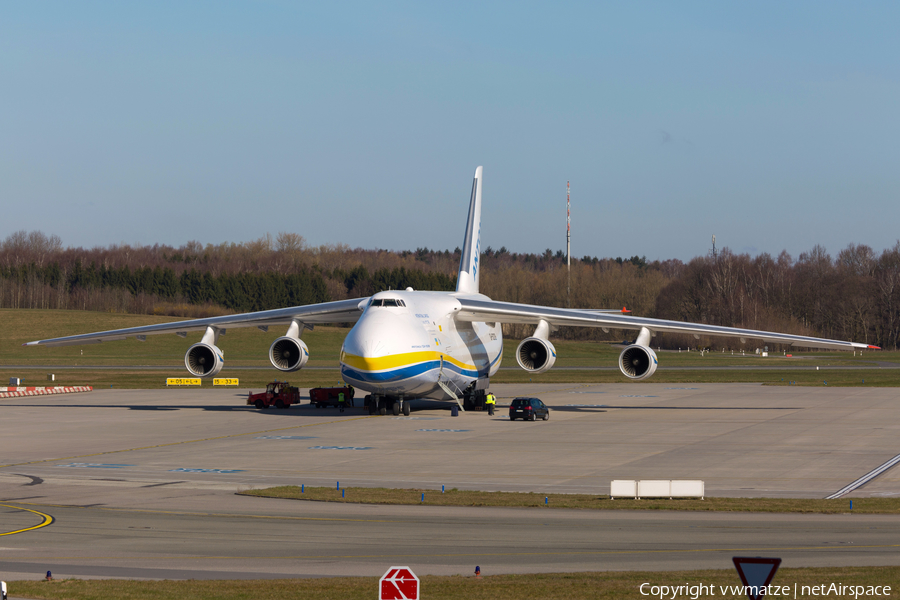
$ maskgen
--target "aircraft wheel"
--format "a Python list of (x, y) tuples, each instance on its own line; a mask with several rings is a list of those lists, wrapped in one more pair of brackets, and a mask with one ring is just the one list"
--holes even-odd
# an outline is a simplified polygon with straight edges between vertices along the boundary
[(386, 407), (383, 406), (378, 409), (379, 415), (383, 416), (387, 414), (387, 412)]
[(409, 416), (410, 414), (410, 406), (408, 401), (404, 401), (402, 411), (404, 416)]
[(392, 412), (394, 416), (398, 416), (400, 415), (401, 407), (399, 402), (395, 400), (392, 404)]
[(265, 404), (261, 399), (257, 399), (254, 404), (257, 409), (263, 409), (265, 408)]

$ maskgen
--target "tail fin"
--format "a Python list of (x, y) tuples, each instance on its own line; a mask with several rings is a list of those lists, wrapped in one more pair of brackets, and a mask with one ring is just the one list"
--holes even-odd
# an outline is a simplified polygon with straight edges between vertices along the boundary
[(482, 166), (478, 166), (475, 171), (468, 215), (465, 237), (459, 269), (456, 292), (479, 293), (479, 265), (481, 218), (482, 181)]

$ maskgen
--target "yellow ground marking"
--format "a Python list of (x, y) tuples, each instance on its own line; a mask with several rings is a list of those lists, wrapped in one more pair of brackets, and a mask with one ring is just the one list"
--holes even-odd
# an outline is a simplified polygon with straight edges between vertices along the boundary
[[(85, 510), (96, 510), (114, 512), (152, 514), (199, 517), (210, 517), (221, 518), (275, 520), (302, 521), (330, 521), (376, 523), (394, 523), (407, 522), (404, 520), (327, 517), (308, 517), (227, 513), (198, 512), (154, 509), (144, 509), (90, 506), (86, 507), (74, 505), (56, 504), (46, 504), (25, 502), (20, 504), (32, 506)], [(38, 514), (43, 514), (36, 511), (30, 510)]]
[(192, 440), (188, 440), (124, 449), (106, 451), (88, 454), (46, 459), (17, 463), (4, 464), (0, 466), (2, 468), (76, 459), (146, 450), (160, 448), (204, 442), (284, 431), (300, 428), (328, 425), (357, 420), (373, 418), (375, 415), (343, 419), (336, 421), (315, 423), (272, 429), (204, 438)]
[(6, 504), (0, 504), (0, 506), (29, 512), (43, 517), (43, 522), (37, 525), (30, 527), (7, 532), (0, 532), (0, 536), (12, 535), (38, 529), (49, 525), (53, 523), (54, 519), (53, 517), (44, 513), (34, 510)]

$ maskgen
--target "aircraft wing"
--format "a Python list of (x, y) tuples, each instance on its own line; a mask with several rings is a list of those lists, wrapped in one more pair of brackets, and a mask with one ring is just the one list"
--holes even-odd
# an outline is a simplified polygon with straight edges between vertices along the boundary
[(176, 333), (182, 336), (191, 331), (205, 331), (207, 327), (214, 327), (222, 331), (229, 328), (248, 327), (259, 327), (264, 329), (274, 325), (288, 325), (294, 320), (307, 324), (356, 322), (360, 317), (369, 298), (353, 299), (287, 308), (158, 324), (27, 342), (24, 346), (61, 346), (87, 344), (121, 340), (132, 336), (141, 339), (145, 336), (167, 333)]
[(464, 321), (512, 323), (519, 324), (537, 324), (542, 320), (553, 326), (573, 326), (636, 330), (647, 328), (651, 333), (659, 332), (730, 337), (743, 340), (758, 339), (767, 342), (804, 347), (845, 350), (862, 349), (881, 349), (876, 346), (859, 343), (779, 333), (704, 324), (645, 318), (611, 312), (602, 313), (591, 310), (568, 309), (472, 299), (459, 297), (460, 308), (456, 315), (456, 319)]

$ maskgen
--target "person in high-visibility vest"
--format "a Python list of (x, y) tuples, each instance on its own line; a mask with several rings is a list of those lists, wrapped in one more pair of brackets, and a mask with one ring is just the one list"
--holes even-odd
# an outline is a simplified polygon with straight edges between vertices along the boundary
[(343, 391), (338, 394), (339, 412), (343, 413), (344, 412), (345, 402), (345, 395)]
[(488, 392), (486, 396), (485, 403), (487, 405), (488, 411), (489, 416), (493, 416), (496, 402), (496, 398), (492, 393)]

